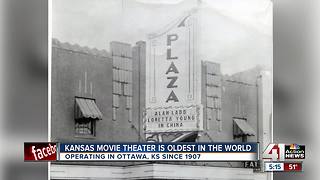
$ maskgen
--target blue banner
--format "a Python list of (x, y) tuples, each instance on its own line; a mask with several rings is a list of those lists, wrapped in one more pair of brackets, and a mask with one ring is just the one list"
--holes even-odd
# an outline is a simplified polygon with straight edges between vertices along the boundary
[(223, 143), (183, 143), (178, 143), (59, 143), (59, 151), (63, 153), (64, 152), (114, 152), (124, 153), (125, 152), (129, 153), (130, 152), (151, 152), (155, 153), (168, 152), (200, 152), (205, 153), (216, 152), (227, 153), (225, 152), (235, 153), (239, 153), (244, 152), (249, 153), (257, 153), (258, 145), (257, 143), (227, 143), (229, 142)]

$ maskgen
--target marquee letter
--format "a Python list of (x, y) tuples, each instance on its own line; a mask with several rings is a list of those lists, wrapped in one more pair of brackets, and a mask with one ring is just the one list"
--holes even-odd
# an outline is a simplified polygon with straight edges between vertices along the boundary
[(166, 103), (170, 101), (179, 102), (178, 98), (177, 97), (173, 91), (172, 90), (169, 96), (166, 101)]
[(171, 79), (170, 83), (167, 85), (167, 88), (174, 88), (178, 87), (178, 86), (174, 84), (177, 80), (179, 78), (177, 76), (173, 76), (171, 77), (167, 77), (167, 79)]
[(170, 34), (172, 35), (168, 35), (167, 38), (167, 46), (171, 46), (171, 42), (174, 41), (176, 41), (178, 39), (178, 35), (176, 34)]
[(167, 49), (167, 59), (178, 59), (178, 57), (174, 56), (176, 57), (171, 57), (171, 49)]
[[(172, 35), (168, 35), (167, 38), (167, 46), (171, 46), (171, 42), (174, 41), (176, 41), (178, 39), (178, 35), (176, 34), (170, 34)], [(167, 51), (167, 59), (178, 59), (178, 57), (172, 57), (171, 54), (171, 48), (168, 48)]]
[(167, 74), (171, 72), (178, 73), (180, 72), (178, 70), (172, 61), (166, 73)]

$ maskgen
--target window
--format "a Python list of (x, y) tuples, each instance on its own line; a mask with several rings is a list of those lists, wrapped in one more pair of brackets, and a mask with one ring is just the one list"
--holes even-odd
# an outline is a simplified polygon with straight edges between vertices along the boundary
[(75, 131), (77, 135), (88, 135), (95, 136), (95, 121), (93, 120), (77, 120), (75, 124)]
[(247, 119), (245, 118), (235, 118), (234, 116), (233, 121), (234, 121), (233, 126), (233, 130), (234, 138), (241, 138), (242, 142), (246, 142), (248, 136), (255, 136), (255, 131), (247, 121)]
[(85, 136), (95, 136), (96, 122), (98, 120), (102, 120), (103, 116), (101, 112), (97, 106), (95, 102), (95, 99), (89, 98), (79, 97), (75, 97), (75, 107), (74, 111), (75, 125), (75, 133), (76, 135)]

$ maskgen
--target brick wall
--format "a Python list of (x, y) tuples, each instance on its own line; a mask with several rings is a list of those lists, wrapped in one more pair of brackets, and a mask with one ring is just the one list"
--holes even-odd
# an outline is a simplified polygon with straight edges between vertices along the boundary
[[(255, 131), (257, 134), (258, 130), (257, 128), (258, 114), (258, 90), (256, 81), (259, 73), (261, 70), (259, 67), (235, 74), (231, 76), (221, 74), (220, 64), (204, 61), (202, 64), (202, 103), (204, 107), (204, 131), (198, 141), (213, 141), (217, 142), (222, 141), (242, 141), (242, 138), (233, 138), (233, 119), (234, 117), (247, 119), (247, 121)], [(257, 142), (257, 135), (247, 137), (247, 141)]]
[[(67, 43), (62, 43), (57, 40), (53, 40), (52, 59), (52, 139), (58, 141), (134, 141), (134, 142), (142, 140), (143, 136), (142, 125), (141, 121), (144, 108), (145, 88), (145, 43), (141, 41), (136, 43), (133, 49), (130, 44), (119, 42), (110, 42), (110, 53), (104, 50), (91, 49), (86, 47), (81, 47), (77, 45), (71, 45)], [(74, 130), (75, 129), (74, 110), (74, 100), (75, 96), (88, 97), (96, 99), (96, 103), (103, 115), (103, 120), (96, 122), (96, 136), (91, 138), (76, 137)]]
[[(71, 45), (67, 43), (62, 43), (56, 40), (53, 40), (52, 55), (52, 81), (51, 88), (52, 92), (51, 121), (52, 141), (83, 141), (87, 140), (98, 141), (113, 141), (112, 125), (112, 108), (109, 104), (112, 103), (112, 60), (110, 54), (105, 51), (100, 51), (96, 49), (90, 49), (85, 47), (81, 47), (77, 45)], [(75, 123), (74, 114), (75, 96), (87, 97), (94, 98), (98, 107), (103, 115), (103, 119), (96, 122), (96, 136), (92, 138), (86, 139), (75, 136)]]

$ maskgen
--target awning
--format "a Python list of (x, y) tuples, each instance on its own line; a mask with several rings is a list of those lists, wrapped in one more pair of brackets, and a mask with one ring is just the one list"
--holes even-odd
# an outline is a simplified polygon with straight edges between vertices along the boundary
[(79, 119), (88, 118), (94, 119), (101, 120), (103, 116), (101, 112), (97, 106), (94, 100), (92, 99), (76, 97), (76, 104), (75, 115), (75, 119)]
[(251, 124), (248, 124), (246, 120), (242, 119), (234, 119), (235, 126), (234, 131), (234, 136), (242, 136), (244, 135), (249, 136), (253, 136), (255, 135), (255, 131), (253, 129), (250, 125)]
[[(195, 142), (196, 139), (198, 135), (198, 132), (186, 132), (188, 133), (184, 133), (178, 137), (170, 141), (173, 142)], [(190, 138), (194, 140), (195, 141), (189, 141), (188, 137), (189, 138)]]

